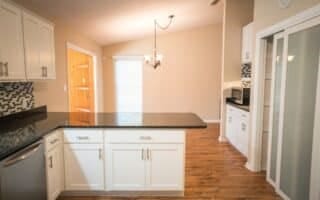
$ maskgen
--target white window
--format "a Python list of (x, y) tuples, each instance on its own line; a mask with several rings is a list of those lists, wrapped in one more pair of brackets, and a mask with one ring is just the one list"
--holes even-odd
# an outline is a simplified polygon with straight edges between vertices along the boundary
[(116, 96), (116, 112), (142, 112), (143, 108), (142, 104), (143, 102), (142, 96), (143, 94), (143, 60), (139, 58), (120, 58), (116, 57), (114, 62), (115, 64), (115, 74)]

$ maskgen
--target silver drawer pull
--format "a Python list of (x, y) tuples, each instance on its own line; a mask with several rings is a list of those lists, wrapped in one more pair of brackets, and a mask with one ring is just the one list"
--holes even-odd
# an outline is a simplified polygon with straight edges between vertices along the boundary
[(52, 145), (59, 141), (59, 139), (55, 139), (51, 141), (50, 142), (51, 146)]
[(140, 139), (143, 140), (152, 140), (152, 137), (150, 136), (141, 136)]
[(78, 136), (77, 138), (80, 140), (88, 140), (90, 138), (87, 136)]

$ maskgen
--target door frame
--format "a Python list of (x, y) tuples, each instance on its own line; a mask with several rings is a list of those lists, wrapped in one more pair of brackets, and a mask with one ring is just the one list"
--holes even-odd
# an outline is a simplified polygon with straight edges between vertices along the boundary
[(272, 130), (273, 126), (274, 102), (274, 98), (275, 84), (276, 80), (275, 80), (277, 61), (276, 59), (277, 55), (277, 45), (279, 40), (282, 39), (284, 40), (284, 33), (282, 32), (277, 34), (276, 34), (273, 39), (273, 43), (272, 62), (272, 74), (270, 98), (269, 116), (268, 133), (268, 143), (267, 168), (266, 177), (268, 182), (273, 186), (276, 187), (277, 180), (273, 181), (270, 176), (271, 160), (271, 156), (272, 138), (273, 134)]
[[(317, 95), (316, 99), (315, 118), (314, 133), (318, 133), (319, 134), (314, 134), (313, 140), (312, 161), (311, 167), (311, 171), (312, 177), (311, 175), (310, 195), (310, 199), (320, 199), (320, 190), (319, 192), (320, 184), (320, 173), (318, 173), (320, 168), (320, 147), (319, 142), (317, 143), (315, 142), (320, 141), (320, 122), (319, 124), (320, 118), (320, 61), (319, 63), (318, 80)], [(319, 62), (320, 60), (320, 53), (319, 55)]]
[(251, 96), (251, 102), (253, 102), (250, 106), (250, 110), (252, 110), (252, 113), (250, 121), (251, 123), (248, 158), (246, 166), (250, 171), (258, 172), (262, 170), (261, 162), (262, 158), (262, 142), (263, 120), (264, 89), (264, 78), (266, 66), (265, 60), (266, 52), (266, 38), (270, 36), (274, 35), (287, 29), (293, 26), (297, 25), (314, 18), (320, 16), (320, 3), (292, 17), (290, 17), (282, 21), (259, 32), (255, 36), (255, 55), (254, 64), (252, 70), (252, 80), (253, 84)]
[[(92, 57), (93, 61), (93, 75), (94, 99), (94, 111), (97, 112), (100, 110), (98, 96), (98, 83), (97, 76), (98, 78), (97, 60), (97, 56), (95, 53), (78, 46), (70, 42), (68, 42), (66, 43), (67, 49), (67, 71), (68, 76), (67, 78), (69, 79), (69, 72), (68, 59), (68, 50), (71, 49), (81, 53), (86, 54)], [(70, 110), (70, 98), (68, 93), (68, 106)], [(69, 81), (68, 81), (66, 89), (67, 87), (69, 90)]]

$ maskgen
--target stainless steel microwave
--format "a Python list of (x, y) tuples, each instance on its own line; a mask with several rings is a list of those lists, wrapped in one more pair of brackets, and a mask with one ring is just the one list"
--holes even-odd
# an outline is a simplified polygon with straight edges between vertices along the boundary
[(231, 93), (231, 97), (233, 102), (241, 105), (250, 105), (250, 88), (234, 87), (233, 89), (232, 87)]

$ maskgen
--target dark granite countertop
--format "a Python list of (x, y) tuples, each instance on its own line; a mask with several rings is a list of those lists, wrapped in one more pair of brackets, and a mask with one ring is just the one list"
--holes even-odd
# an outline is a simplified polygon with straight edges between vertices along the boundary
[(231, 105), (242, 110), (247, 111), (245, 112), (250, 112), (250, 106), (242, 105), (237, 104), (228, 100), (225, 102), (229, 105)]
[(41, 139), (47, 134), (58, 128), (165, 128), (182, 129), (205, 128), (207, 125), (196, 115), (192, 113), (84, 113), (52, 112), (46, 112), (46, 107), (40, 107), (29, 111), (0, 118), (0, 160)]

